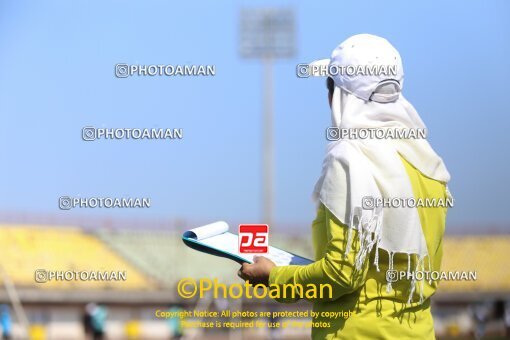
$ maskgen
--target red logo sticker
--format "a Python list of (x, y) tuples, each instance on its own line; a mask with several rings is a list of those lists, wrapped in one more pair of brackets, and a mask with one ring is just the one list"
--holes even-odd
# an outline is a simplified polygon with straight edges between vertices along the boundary
[(239, 253), (268, 253), (268, 236), (269, 226), (264, 224), (240, 224), (239, 227)]

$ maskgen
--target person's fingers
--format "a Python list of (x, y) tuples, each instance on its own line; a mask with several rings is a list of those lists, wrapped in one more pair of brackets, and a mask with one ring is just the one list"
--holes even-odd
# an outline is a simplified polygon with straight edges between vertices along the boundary
[(238, 272), (238, 276), (243, 279), (246, 280), (247, 278), (248, 263), (243, 263), (241, 267)]
[(254, 263), (256, 263), (260, 261), (261, 257), (262, 256), (254, 256), (253, 259)]

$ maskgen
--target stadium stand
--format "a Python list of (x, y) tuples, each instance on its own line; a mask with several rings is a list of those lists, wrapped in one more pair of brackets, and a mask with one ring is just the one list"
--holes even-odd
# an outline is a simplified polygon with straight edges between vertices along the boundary
[(471, 272), (476, 272), (476, 281), (441, 281), (438, 292), (453, 293), (510, 293), (510, 272), (508, 269), (507, 258), (502, 254), (506, 254), (510, 248), (510, 236), (506, 235), (495, 235), (489, 236), (480, 235), (476, 236), (447, 236), (444, 241), (443, 252), (442, 271), (449, 272), (456, 272), (460, 271)]
[(195, 278), (216, 278), (223, 283), (238, 281), (236, 274), (240, 266), (232, 261), (203, 254), (189, 248), (183, 244), (180, 233), (170, 231), (154, 230), (143, 231), (137, 230), (103, 230), (97, 232), (98, 237), (139, 269), (163, 284), (167, 288), (173, 287), (179, 279), (188, 277)]
[[(176, 231), (148, 229), (98, 229), (88, 232), (76, 227), (0, 224), (0, 248), (2, 252), (1, 267), (16, 287), (30, 323), (29, 332), (33, 339), (52, 338), (65, 338), (72, 334), (79, 338), (82, 332), (81, 317), (85, 303), (99, 301), (107, 305), (109, 312), (107, 331), (109, 337), (126, 339), (149, 338), (159, 339), (170, 337), (169, 321), (153, 317), (157, 309), (165, 309), (178, 302), (192, 308), (196, 301), (180, 299), (176, 294), (175, 284), (181, 278), (217, 278), (220, 283), (242, 282), (236, 275), (239, 265), (232, 261), (200, 253), (185, 246), (182, 242), (180, 233)], [(510, 272), (506, 268), (504, 255), (510, 248), (510, 235), (448, 236), (444, 238), (442, 272), (476, 272), (477, 281), (444, 281), (439, 284), (438, 294), (433, 298), (436, 334), (440, 338), (444, 336), (468, 336), (481, 324), (475, 317), (480, 305), (486, 306), (488, 318), (483, 324), (489, 334), (504, 334), (504, 326), (495, 309), (497, 300), (506, 300), (510, 291)], [(35, 281), (35, 273), (37, 269), (64, 271), (98, 270), (103, 271), (127, 271), (127, 281), (51, 281), (43, 284)], [(309, 258), (314, 257), (311, 242), (305, 237), (291, 237), (283, 233), (270, 234), (270, 244)], [(270, 301), (242, 301), (246, 308), (257, 308)], [(9, 303), (7, 294), (0, 290), (3, 303)], [(308, 331), (304, 330), (300, 335), (308, 338)], [(306, 304), (299, 304), (298, 309), (308, 308)], [(15, 330), (19, 335), (19, 324)]]
[[(204, 277), (211, 278), (216, 277), (222, 282), (233, 282), (237, 280), (235, 274), (239, 266), (232, 261), (203, 254), (190, 249), (184, 245), (178, 232), (161, 230), (99, 230), (89, 234), (76, 227), (57, 227), (33, 225), (26, 226), (0, 225), (0, 246), (4, 253), (2, 262), (4, 269), (16, 286), (48, 289), (52, 288), (101, 289), (139, 289), (170, 288), (174, 286), (177, 278), (190, 277), (197, 278)], [(477, 277), (476, 281), (441, 281), (439, 292), (445, 293), (494, 292), (510, 292), (510, 272), (497, 268), (505, 268), (505, 258), (500, 255), (510, 248), (510, 236), (447, 236), (444, 241), (442, 270), (449, 272), (476, 272)], [(51, 281), (44, 284), (35, 282), (35, 273), (38, 269), (67, 271), (97, 270), (102, 271), (127, 271), (128, 281)], [(271, 244), (286, 249), (290, 249), (297, 254), (312, 258), (312, 248), (304, 239), (290, 238), (283, 234), (270, 235)]]
[[(28, 226), (0, 225), (0, 249), (2, 249), (2, 264), (5, 271), (17, 287), (36, 287), (42, 289), (113, 289), (117, 290), (134, 289), (140, 290), (149, 289), (154, 285), (141, 272), (109, 248), (94, 236), (87, 234), (75, 227), (54, 227), (34, 225)], [(126, 280), (109, 281), (93, 280), (84, 281), (78, 280), (52, 280), (44, 283), (36, 282), (36, 270), (57, 271), (89, 271), (126, 272)], [(39, 280), (44, 279), (43, 275)]]

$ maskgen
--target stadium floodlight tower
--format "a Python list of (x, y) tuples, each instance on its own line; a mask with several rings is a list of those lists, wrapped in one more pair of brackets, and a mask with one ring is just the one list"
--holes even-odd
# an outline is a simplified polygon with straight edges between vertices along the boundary
[(258, 59), (262, 61), (264, 73), (263, 94), (263, 179), (262, 213), (263, 222), (271, 225), (273, 217), (273, 87), (272, 64), (275, 59), (292, 58), (295, 54), (295, 26), (294, 11), (290, 8), (246, 8), (241, 10), (240, 17), (240, 35), (239, 50), (241, 57), (251, 59)]

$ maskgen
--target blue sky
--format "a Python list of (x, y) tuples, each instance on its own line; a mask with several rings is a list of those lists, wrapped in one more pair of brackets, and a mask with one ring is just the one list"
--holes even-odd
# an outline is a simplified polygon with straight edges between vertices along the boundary
[[(274, 69), (276, 220), (284, 224), (308, 225), (315, 215), (310, 193), (320, 172), (326, 142), (323, 132), (330, 122), (324, 83), (322, 79), (300, 79), (295, 76), (295, 64), (329, 56), (335, 46), (352, 34), (370, 33), (386, 37), (400, 52), (404, 61), (405, 79), (404, 93), (428, 125), (430, 142), (445, 161), (452, 175), (450, 187), (457, 201), (448, 218), (450, 231), (509, 229), (508, 196), (510, 167), (507, 137), (510, 115), (507, 102), (510, 73), (510, 3), (502, 0), (489, 2), (463, 1), (440, 2), (366, 1), (362, 3), (333, 1), (260, 1), (256, 2), (208, 1), (179, 2), (163, 1), (0, 1), (0, 151), (2, 162), (0, 169), (1, 211), (47, 212), (57, 215), (82, 214), (163, 218), (182, 217), (191, 219), (260, 222), (261, 168), (262, 67), (259, 62), (241, 59), (238, 54), (238, 19), (240, 8), (256, 6), (292, 6), (296, 11), (298, 54), (294, 58), (275, 62)], [(81, 140), (81, 128), (88, 125), (102, 127), (176, 127), (184, 129), (184, 139), (179, 141), (101, 141), (88, 143)], [(113, 76), (116, 63), (143, 64), (216, 64), (216, 77), (134, 77), (119, 80)], [(58, 211), (57, 200), (62, 195), (152, 197), (152, 208), (145, 210), (94, 210)]]

